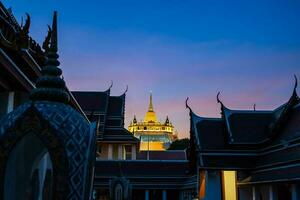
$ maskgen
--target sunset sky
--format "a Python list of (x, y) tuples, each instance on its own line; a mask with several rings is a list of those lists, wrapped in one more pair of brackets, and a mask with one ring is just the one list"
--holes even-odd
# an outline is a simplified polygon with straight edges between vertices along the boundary
[(154, 108), (159, 119), (164, 120), (167, 114), (178, 131), (180, 137), (188, 137), (189, 127), (189, 116), (184, 104), (186, 97), (190, 97), (190, 105), (196, 113), (202, 116), (219, 117), (220, 107), (216, 101), (216, 93), (221, 90), (221, 98), (226, 106), (233, 109), (252, 109), (255, 102), (257, 109), (273, 109), (288, 100), (293, 88), (293, 73), (300, 77), (300, 0), (294, 0), (223, 1), (179, 0), (139, 0), (135, 1), (123, 0), (116, 1), (112, 0), (71, 0), (3, 0), (5, 7), (12, 7), (13, 12), (20, 22), (26, 11), (31, 15), (30, 35), (41, 44), (47, 32), (47, 24), (51, 23), (53, 11), (58, 10), (59, 32), (59, 50), (61, 66), (68, 87), (73, 90), (105, 91), (113, 79), (112, 95), (121, 95), (128, 84), (129, 89), (127, 93), (126, 104), (126, 128), (135, 113), (139, 121), (143, 118), (148, 106), (149, 90), (153, 91)]

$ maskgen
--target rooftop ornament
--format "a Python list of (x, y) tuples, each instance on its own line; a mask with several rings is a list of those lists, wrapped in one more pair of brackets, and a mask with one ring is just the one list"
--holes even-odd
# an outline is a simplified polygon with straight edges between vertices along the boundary
[(21, 33), (25, 35), (27, 35), (29, 32), (30, 24), (31, 20), (30, 19), (30, 15), (28, 13), (24, 13), (26, 14), (26, 19), (25, 24), (23, 27), (23, 23), (22, 21), (21, 28)]
[(189, 97), (187, 97), (185, 103), (186, 109), (189, 109), (191, 113), (192, 110), (188, 104)]
[(49, 46), (52, 33), (52, 30), (50, 26), (48, 24), (48, 32), (46, 37), (43, 43), (42, 47), (45, 51), (46, 52), (50, 51), (49, 50)]
[(298, 81), (297, 77), (294, 73), (294, 78), (295, 80), (293, 92), (292, 97), (296, 98), (298, 101), (299, 98), (297, 94), (297, 91)]
[(224, 109), (226, 108), (223, 103), (220, 99), (219, 96), (220, 96), (220, 92), (218, 92), (216, 97), (217, 99), (217, 104), (218, 102), (221, 106), (221, 113), (220, 113), (223, 118), (224, 115)]
[(59, 55), (57, 53), (58, 50), (57, 45), (57, 13), (55, 10), (54, 14), (51, 35), (50, 42), (50, 46), (46, 55), (46, 61), (45, 66), (42, 70), (42, 76), (37, 80), (36, 87), (30, 94), (30, 99), (34, 101), (52, 101), (56, 102), (67, 103), (70, 101), (70, 97), (66, 90), (65, 81), (61, 78), (62, 70), (58, 67), (60, 63), (59, 63), (58, 59)]
[(109, 91), (113, 86), (113, 80), (111, 80), (111, 83), (108, 89)]

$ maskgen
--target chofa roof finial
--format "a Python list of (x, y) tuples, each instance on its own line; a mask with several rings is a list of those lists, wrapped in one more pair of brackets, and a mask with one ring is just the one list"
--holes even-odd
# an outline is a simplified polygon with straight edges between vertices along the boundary
[(221, 104), (221, 106), (224, 106), (222, 102), (219, 97), (220, 96), (220, 92), (218, 92), (216, 98), (217, 98), (217, 102)]
[(109, 91), (113, 86), (113, 80), (111, 80), (110, 85), (108, 89)]
[(185, 102), (186, 109), (190, 109), (189, 110), (191, 114), (193, 112), (190, 106), (188, 105), (189, 97), (187, 97), (185, 101)]
[(295, 85), (294, 83), (293, 95), (297, 95), (297, 91), (296, 90), (298, 86), (298, 80), (296, 75), (294, 73)]
[(226, 108), (223, 103), (220, 99), (219, 97), (220, 95), (220, 91), (219, 93), (218, 91), (217, 95), (216, 99), (217, 97), (217, 102), (220, 103), (221, 107), (221, 115), (224, 116), (224, 109)]
[(125, 88), (124, 94), (126, 94), (128, 90), (128, 85), (126, 85), (126, 90)]
[(22, 16), (21, 25), (21, 32), (25, 35), (29, 33), (30, 23), (30, 15), (28, 13), (24, 13), (26, 14), (26, 20), (24, 26), (23, 23), (23, 18)]

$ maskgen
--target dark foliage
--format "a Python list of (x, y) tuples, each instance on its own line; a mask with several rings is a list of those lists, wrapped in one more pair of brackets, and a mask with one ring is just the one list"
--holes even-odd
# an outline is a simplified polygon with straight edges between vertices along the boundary
[(189, 144), (189, 139), (187, 138), (182, 138), (184, 139), (179, 139), (174, 141), (170, 146), (168, 150), (183, 150), (187, 148)]

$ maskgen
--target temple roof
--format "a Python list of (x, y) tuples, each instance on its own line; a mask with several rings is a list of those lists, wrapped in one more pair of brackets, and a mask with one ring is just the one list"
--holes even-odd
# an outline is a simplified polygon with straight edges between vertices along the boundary
[(186, 154), (185, 150), (165, 150), (161, 151), (140, 151), (137, 155), (137, 160), (147, 160), (148, 158), (148, 152), (149, 154), (149, 160), (187, 160)]
[(95, 172), (96, 176), (116, 176), (120, 175), (126, 177), (141, 177), (139, 176), (148, 177), (178, 177), (182, 176), (185, 177), (189, 172), (189, 165), (187, 161), (147, 161), (143, 160), (121, 161), (96, 161), (96, 170)]
[(0, 40), (1, 48), (8, 52), (9, 51), (13, 52), (15, 55), (27, 63), (33, 70), (37, 70), (38, 66), (42, 66), (44, 62), (44, 55), (45, 55), (40, 46), (36, 41), (29, 36), (30, 22), (30, 16), (26, 12), (26, 18), (25, 23), (20, 25), (15, 18), (10, 7), (8, 10), (0, 1), (0, 31), (1, 29)]
[(110, 87), (108, 90), (100, 92), (84, 91), (73, 91), (72, 93), (73, 95), (84, 112), (91, 121), (96, 121), (98, 125), (98, 140), (105, 142), (132, 142), (136, 143), (140, 141), (133, 136), (134, 135), (124, 128), (125, 103), (125, 99), (127, 88), (123, 95), (117, 96), (110, 96)]
[(109, 91), (99, 92), (78, 91), (72, 91), (72, 93), (75, 98), (83, 110), (86, 112), (102, 113), (103, 112), (105, 113), (107, 108), (108, 100), (110, 93)]
[[(196, 115), (186, 102), (186, 107), (190, 109), (191, 136), (191, 140), (190, 152), (198, 152), (200, 157), (200, 167), (206, 168), (239, 169), (255, 168), (259, 166), (259, 160), (266, 160), (271, 158), (260, 156), (270, 150), (278, 148), (282, 145), (291, 144), (287, 141), (292, 141), (299, 137), (298, 131), (299, 127), (296, 122), (299, 118), (300, 108), (300, 100), (296, 92), (297, 82), (296, 78), (293, 92), (288, 101), (277, 108), (273, 110), (235, 110), (227, 108), (220, 100), (218, 94), (217, 99), (221, 106), (221, 118), (209, 118)], [(287, 156), (276, 159), (285, 159)], [(290, 127), (294, 127), (292, 131)]]
[(267, 140), (271, 136), (271, 132), (269, 131), (270, 125), (275, 119), (273, 111), (247, 111), (229, 110), (227, 109), (224, 113), (225, 117), (225, 121), (227, 130), (227, 136), (230, 143), (237, 144), (256, 144), (261, 143)]
[(26, 13), (26, 18), (25, 23), (20, 25), (15, 18), (10, 7), (8, 10), (0, 1), (0, 58), (2, 65), (0, 65), (1, 76), (0, 77), (0, 91), (8, 91), (14, 88), (19, 91), (28, 92), (32, 90), (37, 79), (41, 74), (41, 68), (44, 64), (45, 60), (45, 53), (40, 46), (34, 39), (30, 37), (29, 33), (31, 21), (29, 14)]

